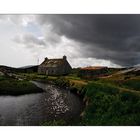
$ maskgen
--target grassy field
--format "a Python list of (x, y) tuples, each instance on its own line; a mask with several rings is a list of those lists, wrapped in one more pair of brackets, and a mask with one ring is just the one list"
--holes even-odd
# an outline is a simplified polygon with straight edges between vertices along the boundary
[(96, 81), (94, 80), (86, 85), (84, 89), (86, 102), (86, 106), (83, 113), (82, 114), (82, 120), (81, 125), (103, 125), (107, 126), (114, 125), (122, 126), (127, 125), (140, 125), (140, 119), (139, 121), (140, 113), (140, 77), (138, 76), (130, 75), (126, 75), (120, 74), (122, 75), (114, 75), (109, 77), (96, 79)]
[(87, 105), (85, 109), (83, 114), (82, 125), (128, 125), (140, 125), (140, 119), (139, 121), (140, 113), (140, 94), (134, 94), (131, 90), (129, 91), (122, 90), (114, 85), (96, 82), (95, 82), (88, 84), (85, 88), (86, 93), (85, 96), (87, 100)]
[(0, 95), (16, 95), (14, 96), (19, 95), (31, 93), (43, 92), (41, 91), (43, 90), (37, 87), (33, 84), (30, 82), (26, 80), (24, 80), (20, 81), (13, 78), (2, 76), (0, 76)]

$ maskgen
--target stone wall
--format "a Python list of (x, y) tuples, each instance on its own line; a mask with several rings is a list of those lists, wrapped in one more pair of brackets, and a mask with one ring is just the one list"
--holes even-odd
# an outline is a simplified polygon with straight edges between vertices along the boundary
[(66, 59), (62, 65), (58, 65), (57, 67), (45, 67), (44, 65), (40, 65), (38, 68), (38, 72), (39, 74), (54, 75), (65, 75), (70, 73), (72, 69), (70, 65), (67, 61)]

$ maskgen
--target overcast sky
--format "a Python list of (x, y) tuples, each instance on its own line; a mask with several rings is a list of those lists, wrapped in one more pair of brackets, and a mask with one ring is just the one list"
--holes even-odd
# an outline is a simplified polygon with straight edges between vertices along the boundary
[(42, 62), (45, 57), (52, 58), (60, 58), (64, 55), (66, 55), (72, 67), (97, 66), (121, 67), (122, 66), (132, 66), (140, 64), (140, 15), (108, 15), (102, 14), (104, 15), (0, 15), (0, 65), (6, 65), (16, 67), (24, 66), (29, 65), (35, 65)]

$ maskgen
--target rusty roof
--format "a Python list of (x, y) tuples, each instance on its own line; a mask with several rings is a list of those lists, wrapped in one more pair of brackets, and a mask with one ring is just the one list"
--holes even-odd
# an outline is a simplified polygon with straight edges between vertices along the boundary
[(87, 67), (81, 68), (81, 70), (98, 70), (107, 68), (108, 67), (100, 66), (91, 66)]

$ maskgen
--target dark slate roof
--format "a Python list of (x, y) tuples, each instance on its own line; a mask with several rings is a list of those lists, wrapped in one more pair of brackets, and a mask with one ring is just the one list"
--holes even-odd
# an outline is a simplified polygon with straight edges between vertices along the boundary
[(46, 59), (48, 60), (44, 60), (44, 61), (41, 65), (41, 66), (48, 67), (57, 67), (63, 64), (64, 64), (65, 59), (64, 61), (64, 59)]

